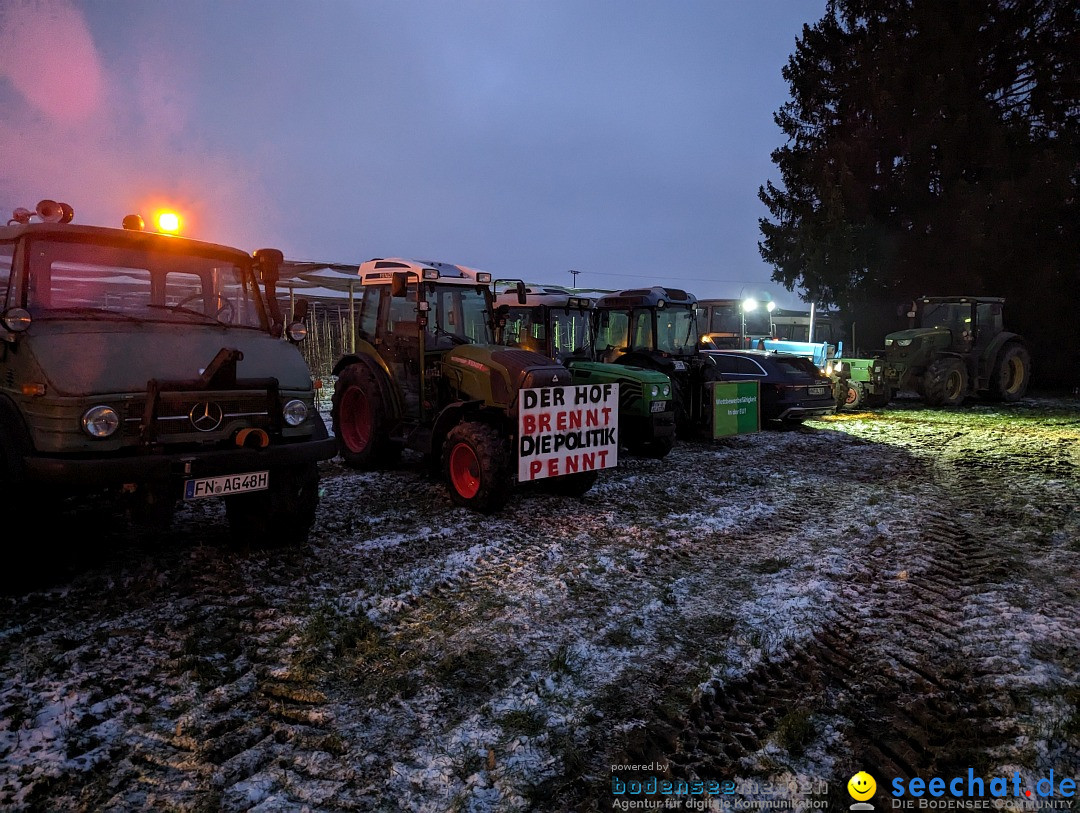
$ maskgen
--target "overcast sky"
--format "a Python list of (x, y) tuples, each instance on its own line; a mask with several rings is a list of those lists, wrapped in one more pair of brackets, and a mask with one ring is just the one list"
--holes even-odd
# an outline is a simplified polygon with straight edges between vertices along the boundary
[(607, 289), (658, 284), (685, 288), (700, 297), (735, 296), (766, 286), (781, 303), (798, 299), (774, 285), (758, 251), (759, 185), (780, 179), (769, 153), (783, 142), (772, 115), (789, 97), (781, 72), (804, 26), (822, 17), (826, 0), (320, 0), (296, 1), (0, 0), (0, 202), (5, 214), (48, 197), (71, 203), (81, 224), (119, 225), (123, 215), (169, 205), (181, 211), (188, 236), (245, 248), (278, 247), (291, 259), (355, 264), (375, 256), (399, 256), (463, 264), (530, 281), (571, 284)]

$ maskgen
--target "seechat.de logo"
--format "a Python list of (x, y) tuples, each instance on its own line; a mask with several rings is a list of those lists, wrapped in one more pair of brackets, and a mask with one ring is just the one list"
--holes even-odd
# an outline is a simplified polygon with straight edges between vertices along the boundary
[(848, 792), (857, 803), (850, 806), (849, 810), (874, 810), (874, 806), (865, 802), (875, 794), (877, 787), (875, 779), (868, 772), (860, 771), (850, 778), (847, 784)]

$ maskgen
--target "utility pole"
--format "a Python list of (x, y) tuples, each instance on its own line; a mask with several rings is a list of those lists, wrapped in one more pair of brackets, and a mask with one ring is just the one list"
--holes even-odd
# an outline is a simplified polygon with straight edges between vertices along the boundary
[(577, 286), (576, 282), (577, 280), (577, 275), (582, 272), (575, 270), (571, 269), (568, 273), (572, 274), (574, 279), (573, 286), (575, 289)]

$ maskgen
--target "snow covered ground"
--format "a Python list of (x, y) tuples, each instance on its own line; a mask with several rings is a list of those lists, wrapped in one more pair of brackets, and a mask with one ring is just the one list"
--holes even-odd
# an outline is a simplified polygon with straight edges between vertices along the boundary
[(1028, 788), (1048, 773), (1080, 780), (1080, 401), (1033, 397), (1015, 405), (969, 405), (959, 411), (926, 410), (914, 402), (711, 443), (681, 444), (662, 462), (626, 456), (580, 501), (522, 487), (502, 514), (486, 518), (452, 506), (441, 483), (408, 455), (397, 472), (359, 473), (326, 463), (321, 508), (309, 545), (296, 551), (241, 551), (228, 546), (220, 505), (185, 506), (168, 538), (147, 547), (108, 506), (57, 519), (67, 540), (48, 582), (0, 599), (0, 808), (15, 810), (607, 810), (632, 797), (612, 792), (623, 783), (650, 779), (732, 782), (730, 799), (850, 802), (843, 785), (860, 768), (876, 775), (883, 806), (891, 776), (1021, 776)]

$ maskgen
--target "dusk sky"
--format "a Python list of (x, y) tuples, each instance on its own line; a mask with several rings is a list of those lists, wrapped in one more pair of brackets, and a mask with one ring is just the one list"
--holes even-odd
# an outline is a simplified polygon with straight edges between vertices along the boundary
[(758, 251), (759, 185), (780, 177), (769, 155), (783, 141), (772, 115), (789, 97), (781, 72), (804, 25), (822, 17), (826, 0), (353, 0), (203, 2), (1, 0), (0, 10), (0, 198), (5, 213), (50, 197), (73, 205), (78, 224), (119, 225), (123, 215), (170, 205), (182, 213), (186, 235), (245, 248), (279, 247), (289, 259), (357, 264), (374, 256), (398, 256), (455, 263), (538, 282), (573, 285), (608, 289), (659, 284), (688, 289), (699, 297), (737, 296), (766, 287), (781, 304), (797, 305), (799, 299), (773, 283)]

